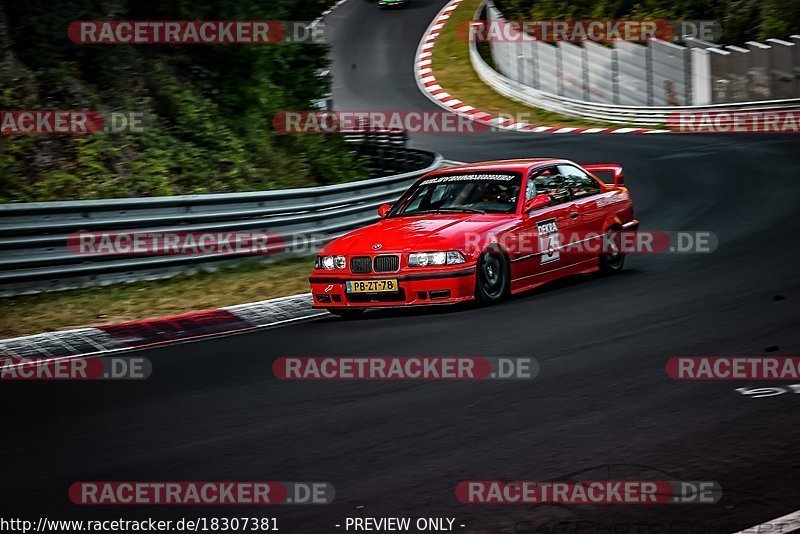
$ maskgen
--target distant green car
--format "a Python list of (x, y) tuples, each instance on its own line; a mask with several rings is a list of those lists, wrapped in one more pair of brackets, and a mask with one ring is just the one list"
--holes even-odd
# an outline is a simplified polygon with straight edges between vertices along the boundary
[(379, 0), (378, 4), (379, 8), (385, 8), (400, 7), (404, 6), (407, 2), (407, 0)]

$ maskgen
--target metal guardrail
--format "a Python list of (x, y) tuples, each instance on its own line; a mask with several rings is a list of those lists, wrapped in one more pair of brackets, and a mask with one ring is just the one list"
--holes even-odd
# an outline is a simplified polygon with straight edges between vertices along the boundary
[[(0, 205), (0, 296), (7, 296), (140, 280), (165, 278), (178, 273), (194, 272), (200, 268), (209, 270), (243, 260), (242, 254), (221, 254), (138, 256), (119, 254), (94, 256), (80, 255), (68, 250), (67, 241), (69, 235), (78, 232), (116, 231), (135, 232), (268, 232), (286, 237), (286, 250), (269, 258), (286, 257), (327, 241), (378, 219), (377, 209), (382, 203), (394, 201), (415, 179), (442, 166), (442, 157), (434, 153), (394, 146), (359, 145), (356, 150), (363, 154), (367, 152), (375, 166), (409, 167), (415, 170), (378, 178), (326, 186), (258, 192), (59, 202), (18, 203)], [(292, 241), (293, 236), (303, 236), (302, 241)]]
[[(511, 99), (532, 107), (538, 108), (568, 116), (606, 123), (648, 127), (661, 126), (667, 124), (670, 114), (683, 111), (698, 111), (702, 110), (715, 111), (800, 111), (800, 98), (691, 106), (632, 106), (596, 103), (573, 99), (540, 90), (516, 81), (498, 72), (489, 65), (481, 55), (474, 40), (470, 39), (470, 58), (473, 68), (481, 80), (497, 92)], [(485, 5), (485, 1), (480, 7), (473, 18), (479, 20)]]

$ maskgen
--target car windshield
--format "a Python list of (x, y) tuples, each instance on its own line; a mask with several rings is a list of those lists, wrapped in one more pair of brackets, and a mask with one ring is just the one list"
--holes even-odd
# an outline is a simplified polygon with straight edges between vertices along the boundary
[(397, 205), (390, 216), (413, 215), (432, 213), (511, 213), (515, 211), (520, 191), (521, 175), (514, 173), (504, 173), (502, 174), (464, 174), (433, 177), (423, 181)]

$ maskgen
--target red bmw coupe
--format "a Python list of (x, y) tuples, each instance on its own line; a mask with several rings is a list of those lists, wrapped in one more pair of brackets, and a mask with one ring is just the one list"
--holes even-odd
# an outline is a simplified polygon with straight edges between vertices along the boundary
[[(340, 316), (352, 316), (374, 308), (453, 303), (475, 300), (485, 304), (498, 302), (510, 294), (524, 291), (564, 276), (598, 271), (608, 274), (619, 272), (624, 266), (624, 255), (609, 237), (618, 232), (637, 228), (631, 198), (624, 184), (622, 167), (614, 164), (578, 165), (568, 160), (541, 158), (477, 163), (439, 169), (422, 177), (392, 205), (384, 204), (378, 210), (382, 220), (338, 238), (320, 249), (310, 281), (315, 306)], [(614, 183), (604, 184), (593, 173), (611, 173)]]

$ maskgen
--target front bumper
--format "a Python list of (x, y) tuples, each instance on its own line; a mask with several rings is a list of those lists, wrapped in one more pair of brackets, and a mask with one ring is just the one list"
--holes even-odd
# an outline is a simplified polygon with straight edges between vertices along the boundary
[[(368, 276), (316, 271), (310, 276), (309, 280), (314, 301), (313, 307), (318, 308), (360, 309), (441, 304), (451, 304), (473, 299), (475, 287), (475, 266), (461, 266), (461, 268), (443, 271), (390, 273), (372, 274)], [(377, 280), (380, 279), (397, 279), (399, 287), (398, 292), (382, 293), (346, 293), (346, 282), (356, 280)]]

